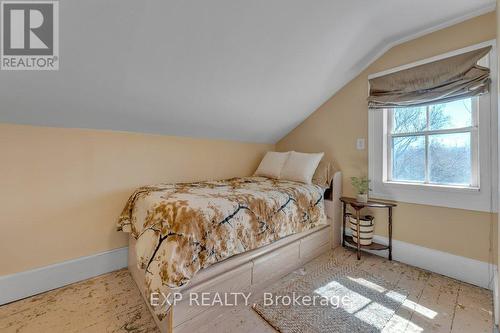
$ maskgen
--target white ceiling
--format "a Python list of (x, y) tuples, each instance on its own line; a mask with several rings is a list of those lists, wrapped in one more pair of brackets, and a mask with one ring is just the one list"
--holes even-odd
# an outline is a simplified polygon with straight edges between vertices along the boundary
[(494, 8), (495, 0), (211, 0), (147, 0), (60, 0), (60, 70), (56, 72), (0, 71), (0, 121), (26, 124), (120, 130), (185, 136), (219, 138), (258, 142), (275, 142), (289, 132), (364, 68), (388, 46), (425, 30), (487, 12)]

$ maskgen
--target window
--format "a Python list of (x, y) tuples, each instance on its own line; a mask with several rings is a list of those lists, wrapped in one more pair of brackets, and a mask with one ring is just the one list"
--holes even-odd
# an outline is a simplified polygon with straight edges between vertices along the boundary
[[(370, 197), (374, 199), (384, 199), (404, 202), (490, 212), (497, 210), (498, 167), (497, 154), (498, 131), (497, 93), (489, 93), (475, 97), (419, 107), (398, 108), (367, 111), (369, 119), (369, 177), (371, 181)], [(485, 43), (453, 52), (370, 76), (371, 78), (441, 59), (469, 51), (475, 47), (484, 47)], [(494, 47), (491, 52), (478, 63), (489, 68), (492, 74), (490, 92), (497, 92), (496, 65), (496, 51)]]
[(477, 98), (468, 98), (462, 100), (420, 107), (389, 109), (385, 110), (387, 122), (388, 168), (387, 181), (399, 182), (470, 187), (478, 187), (478, 141)]

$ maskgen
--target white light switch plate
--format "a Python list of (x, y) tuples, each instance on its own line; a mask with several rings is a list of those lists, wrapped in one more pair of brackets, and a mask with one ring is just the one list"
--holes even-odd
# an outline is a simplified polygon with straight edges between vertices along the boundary
[(365, 139), (363, 138), (358, 138), (356, 142), (356, 149), (359, 150), (364, 150), (365, 148)]

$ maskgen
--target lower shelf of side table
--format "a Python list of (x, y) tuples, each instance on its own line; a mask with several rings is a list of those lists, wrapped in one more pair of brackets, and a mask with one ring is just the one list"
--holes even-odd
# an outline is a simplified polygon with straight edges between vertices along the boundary
[[(360, 247), (361, 249), (374, 250), (385, 250), (389, 249), (389, 246), (387, 245), (380, 244), (375, 242), (371, 242), (373, 243), (369, 245), (361, 245)], [(352, 236), (347, 236), (346, 234), (345, 239), (345, 243), (355, 248), (357, 248), (357, 243), (354, 241)]]

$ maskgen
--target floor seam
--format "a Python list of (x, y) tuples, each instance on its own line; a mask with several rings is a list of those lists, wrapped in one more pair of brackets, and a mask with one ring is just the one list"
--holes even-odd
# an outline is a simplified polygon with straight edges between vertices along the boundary
[(461, 286), (460, 283), (457, 291), (457, 295), (456, 297), (454, 309), (451, 321), (450, 329), (450, 333), (453, 331), (453, 326), (456, 314), (456, 313), (458, 306), (458, 301), (461, 290)]

